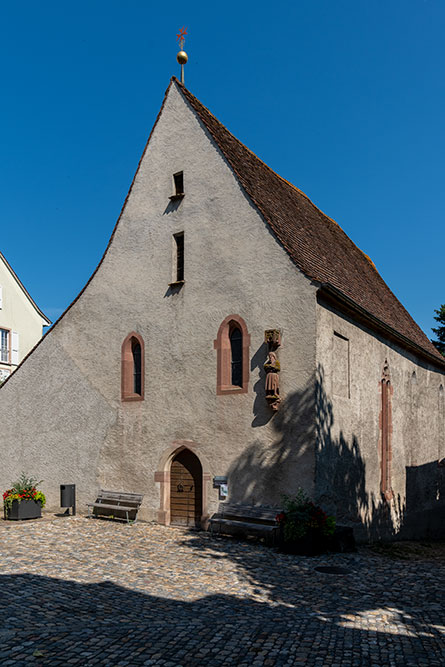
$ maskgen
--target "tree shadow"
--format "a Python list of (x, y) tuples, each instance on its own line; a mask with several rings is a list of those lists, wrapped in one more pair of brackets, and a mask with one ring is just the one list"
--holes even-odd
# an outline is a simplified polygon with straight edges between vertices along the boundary
[[(283, 495), (294, 495), (300, 486), (328, 512), (336, 517), (339, 524), (353, 527), (357, 538), (361, 540), (389, 539), (401, 535), (406, 511), (403, 500), (399, 496), (388, 502), (383, 495), (366, 490), (366, 463), (361, 451), (359, 437), (353, 433), (348, 441), (343, 431), (336, 432), (333, 405), (327, 394), (323, 369), (321, 364), (302, 390), (290, 393), (284, 399), (271, 424), (273, 432), (272, 440), (259, 437), (238, 456), (229, 469), (230, 502), (281, 507)], [(257, 426), (264, 421), (264, 410), (269, 410), (265, 400), (264, 378), (260, 377), (255, 387), (256, 395), (254, 410)], [(252, 368), (261, 367), (266, 354), (265, 345), (260, 347), (252, 360)]]
[[(333, 636), (335, 641), (335, 653), (344, 664), (377, 664), (373, 646), (369, 645), (370, 631), (381, 663), (399, 665), (440, 664), (441, 636), (437, 625), (442, 621), (436, 610), (441, 606), (440, 592), (430, 579), (415, 600), (411, 583), (420, 573), (413, 571), (405, 572), (389, 595), (387, 581), (376, 582), (372, 572), (361, 571), (355, 566), (356, 574), (338, 579), (316, 573), (303, 559), (288, 558), (266, 549), (241, 549), (227, 540), (207, 540), (208, 546), (196, 535), (196, 558), (235, 557), (239, 572), (239, 595), (208, 595), (189, 601), (151, 595), (106, 581), (99, 583), (82, 583), (33, 575), (4, 575), (0, 577), (0, 597), (3, 614), (1, 637), (0, 661), (16, 664), (142, 665), (162, 660), (173, 665), (249, 665), (260, 657), (274, 666), (303, 662), (308, 665), (325, 664), (331, 659)], [(384, 631), (372, 632), (363, 621), (363, 611), (391, 607), (395, 625), (387, 624)], [(256, 600), (242, 593), (244, 577), (266, 590), (266, 599)], [(168, 575), (162, 584), (168, 589)]]
[[(311, 446), (315, 438), (314, 416), (315, 412), (315, 396), (313, 383), (309, 383), (304, 389), (288, 395), (282, 403), (279, 410), (274, 416), (271, 423), (273, 437), (272, 442), (263, 440), (260, 435), (256, 441), (246, 448), (230, 467), (228, 473), (230, 488), (230, 501), (246, 504), (255, 504), (280, 506), (283, 493), (290, 492), (300, 486), (309, 491), (307, 479), (313, 475), (314, 463)], [(271, 410), (266, 404), (266, 410)]]
[(366, 485), (366, 463), (362, 455), (358, 437), (353, 433), (349, 443), (346, 439), (342, 430), (334, 437), (334, 414), (332, 402), (326, 394), (323, 366), (319, 365), (316, 374), (317, 438), (316, 461), (316, 480), (314, 496), (316, 500), (327, 512), (336, 516), (338, 523), (353, 526), (357, 538), (363, 540), (390, 539), (399, 532), (404, 519), (405, 508), (399, 495), (390, 504), (383, 495), (368, 491)]
[(271, 421), (274, 414), (266, 401), (265, 385), (266, 373), (264, 369), (264, 364), (266, 360), (268, 351), (268, 346), (263, 342), (251, 359), (251, 371), (254, 371), (257, 367), (259, 371), (259, 378), (255, 383), (253, 388), (255, 393), (255, 396), (253, 408), (254, 418), (252, 422), (252, 427), (256, 427), (263, 426)]

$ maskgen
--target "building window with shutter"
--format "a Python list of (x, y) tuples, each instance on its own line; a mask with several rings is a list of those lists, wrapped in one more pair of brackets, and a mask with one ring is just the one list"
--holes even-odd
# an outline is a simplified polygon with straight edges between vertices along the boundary
[(12, 331), (11, 334), (11, 364), (16, 365), (20, 364), (19, 363), (19, 334), (16, 332)]
[(132, 332), (125, 339), (122, 345), (121, 356), (121, 395), (122, 401), (139, 401), (144, 399), (144, 342), (142, 338), (139, 334)]
[(0, 329), (0, 362), (10, 364), (9, 344), (10, 346), (10, 331), (6, 329)]
[(249, 375), (249, 353), (250, 337), (244, 320), (238, 315), (231, 315), (226, 317), (220, 326), (214, 346), (217, 352), (217, 382), (216, 391), (217, 395), (240, 393), (247, 393), (248, 389)]

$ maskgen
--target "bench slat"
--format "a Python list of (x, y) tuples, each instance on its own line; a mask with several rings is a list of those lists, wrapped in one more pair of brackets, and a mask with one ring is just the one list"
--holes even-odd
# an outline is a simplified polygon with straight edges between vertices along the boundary
[(233, 521), (226, 519), (210, 519), (210, 523), (216, 523), (228, 526), (237, 527), (251, 531), (273, 531), (277, 529), (279, 525), (269, 525), (239, 521)]
[(90, 507), (96, 507), (109, 509), (113, 509), (127, 511), (133, 511), (137, 509), (136, 507), (129, 507), (118, 505), (112, 505), (101, 503), (88, 503), (90, 504), (86, 504)]

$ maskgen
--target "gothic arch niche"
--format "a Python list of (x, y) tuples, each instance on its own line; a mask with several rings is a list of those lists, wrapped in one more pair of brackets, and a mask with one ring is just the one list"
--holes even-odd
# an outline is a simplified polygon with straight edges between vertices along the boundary
[[(174, 442), (163, 452), (158, 469), (155, 473), (155, 482), (160, 482), (160, 507), (158, 513), (158, 522), (163, 525), (178, 525), (207, 528), (208, 520), (208, 483), (211, 478), (207, 461), (200, 451), (197, 443), (187, 440), (179, 440)], [(180, 484), (182, 490), (177, 489)], [(191, 485), (195, 489), (190, 489)]]
[(144, 399), (145, 362), (144, 343), (142, 336), (132, 331), (125, 339), (122, 345), (121, 354), (121, 395), (122, 401), (138, 401)]
[(217, 337), (214, 341), (214, 347), (217, 351), (217, 384), (216, 391), (217, 395), (240, 393), (248, 393), (249, 371), (249, 356), (250, 336), (243, 318), (234, 314), (225, 318), (221, 324), (218, 331)]
[(380, 397), (381, 401), (380, 422), (380, 453), (381, 475), (380, 490), (385, 499), (389, 501), (393, 498), (393, 494), (391, 480), (392, 454), (391, 439), (392, 441), (392, 405), (391, 403), (392, 389), (388, 363), (385, 359), (380, 384)]

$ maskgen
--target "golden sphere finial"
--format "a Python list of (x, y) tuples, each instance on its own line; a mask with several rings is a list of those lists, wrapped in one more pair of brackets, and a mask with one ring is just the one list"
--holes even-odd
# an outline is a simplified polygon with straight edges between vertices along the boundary
[(184, 50), (180, 50), (177, 55), (177, 62), (181, 65), (182, 65), (186, 64), (188, 60), (188, 56), (186, 52)]

